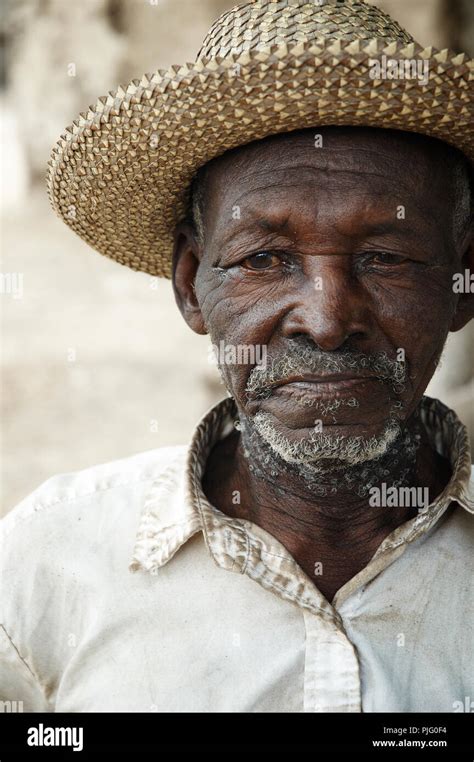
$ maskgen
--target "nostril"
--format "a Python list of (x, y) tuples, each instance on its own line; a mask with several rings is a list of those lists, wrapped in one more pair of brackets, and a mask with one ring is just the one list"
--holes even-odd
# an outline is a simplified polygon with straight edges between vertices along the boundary
[(309, 335), (303, 332), (299, 331), (294, 333), (289, 337), (291, 341), (296, 341), (301, 346), (306, 346), (309, 348), (315, 348), (316, 344)]

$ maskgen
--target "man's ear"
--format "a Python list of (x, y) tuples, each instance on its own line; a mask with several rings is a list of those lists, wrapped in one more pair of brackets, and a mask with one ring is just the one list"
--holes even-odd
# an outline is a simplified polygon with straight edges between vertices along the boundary
[(474, 316), (474, 230), (471, 228), (467, 242), (464, 247), (465, 252), (457, 272), (453, 277), (452, 287), (455, 294), (458, 294), (458, 301), (455, 313), (450, 328), (451, 332), (456, 332), (465, 326)]
[(193, 228), (186, 220), (176, 226), (174, 234), (173, 261), (172, 281), (175, 298), (178, 306), (186, 322), (192, 330), (199, 334), (208, 334), (195, 292), (195, 279), (200, 260), (200, 251)]

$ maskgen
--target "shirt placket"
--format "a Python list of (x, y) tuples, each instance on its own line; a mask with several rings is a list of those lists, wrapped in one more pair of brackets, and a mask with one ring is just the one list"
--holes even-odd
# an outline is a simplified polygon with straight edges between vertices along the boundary
[(361, 712), (361, 696), (358, 658), (354, 647), (342, 630), (330, 621), (304, 609), (303, 614), (305, 623), (306, 635), (304, 685), (304, 712)]
[(212, 552), (217, 563), (224, 568), (245, 574), (265, 588), (285, 600), (294, 602), (301, 609), (305, 627), (305, 650), (303, 707), (305, 712), (361, 712), (361, 690), (358, 658), (354, 647), (346, 635), (339, 615), (299, 567), (286, 549), (258, 527), (247, 521), (232, 520), (227, 517), (216, 518), (215, 509), (211, 509), (213, 516), (207, 516), (209, 532), (208, 537)]

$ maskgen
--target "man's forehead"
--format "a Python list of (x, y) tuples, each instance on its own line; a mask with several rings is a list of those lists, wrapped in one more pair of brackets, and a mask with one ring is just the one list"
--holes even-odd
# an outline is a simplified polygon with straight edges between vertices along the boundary
[[(300, 183), (316, 181), (321, 183), (329, 177), (337, 181), (344, 176), (376, 183), (377, 178), (397, 183), (407, 190), (418, 188), (425, 182), (431, 182), (440, 175), (438, 163), (440, 158), (435, 142), (418, 135), (385, 130), (358, 128), (326, 128), (319, 130), (308, 130), (271, 137), (239, 148), (221, 157), (210, 165), (207, 176), (208, 188), (220, 196), (229, 192), (235, 196), (236, 185), (243, 191), (259, 190), (298, 179)], [(414, 161), (416, 165), (416, 177), (414, 173)]]
[[(379, 161), (370, 164), (366, 161), (360, 161), (360, 157), (354, 160), (344, 161), (341, 156), (326, 156), (323, 161), (308, 162), (295, 156), (292, 163), (280, 162), (274, 168), (267, 165), (254, 166), (246, 173), (239, 174), (235, 182), (230, 174), (223, 175), (214, 189), (221, 199), (230, 196), (234, 204), (253, 205), (264, 198), (270, 200), (289, 191), (296, 197), (306, 194), (314, 189), (326, 194), (338, 193), (340, 189), (355, 191), (360, 195), (371, 189), (379, 198), (379, 191), (387, 195), (412, 196), (416, 190), (422, 194), (429, 182), (429, 176), (419, 175), (415, 178), (412, 173), (406, 175), (395, 173), (395, 161)], [(224, 189), (220, 183), (225, 179)]]

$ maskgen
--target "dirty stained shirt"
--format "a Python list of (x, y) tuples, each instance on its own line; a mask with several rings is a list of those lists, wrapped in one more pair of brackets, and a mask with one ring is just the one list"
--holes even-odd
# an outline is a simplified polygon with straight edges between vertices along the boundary
[(452, 478), (436, 500), (386, 537), (366, 567), (343, 586), (329, 603), (284, 547), (271, 534), (249, 521), (229, 517), (208, 503), (200, 483), (212, 446), (232, 431), (236, 410), (230, 397), (212, 408), (197, 426), (189, 446), (162, 448), (48, 480), (0, 522), (0, 701), (20, 702), (23, 711), (300, 712), (458, 711), (474, 693), (472, 635), (474, 628), (472, 583), (474, 524), (474, 484), (467, 431), (454, 414), (439, 401), (422, 398), (421, 417), (433, 447), (451, 463)]

